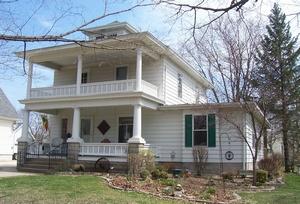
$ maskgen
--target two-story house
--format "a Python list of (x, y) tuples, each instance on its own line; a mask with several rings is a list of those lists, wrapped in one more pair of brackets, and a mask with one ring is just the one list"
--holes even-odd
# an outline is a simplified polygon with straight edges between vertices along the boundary
[[(87, 29), (82, 32), (88, 37), (87, 41), (25, 51), (28, 64), (28, 74), (27, 97), (19, 102), (25, 105), (24, 131), (19, 143), (27, 142), (27, 135), (29, 112), (34, 111), (49, 114), (49, 123), (50, 141), (61, 141), (61, 143), (75, 144), (76, 162), (87, 161), (93, 162), (102, 157), (106, 157), (113, 162), (126, 162), (129, 144), (138, 144), (148, 147), (154, 151), (157, 156), (157, 161), (161, 163), (170, 163), (181, 168), (185, 167), (192, 168), (193, 158), (192, 150), (194, 146), (205, 146), (208, 151), (208, 169), (217, 172), (220, 168), (220, 163), (224, 163), (224, 168), (239, 169), (247, 169), (252, 160), (249, 154), (249, 148), (244, 141), (238, 130), (227, 120), (219, 115), (227, 115), (241, 127), (250, 138), (252, 130), (248, 117), (239, 103), (213, 104), (208, 102), (206, 93), (213, 85), (179, 55), (148, 32), (139, 32), (127, 23), (114, 22), (103, 26)], [(42, 65), (54, 71), (54, 81), (51, 87), (32, 88), (32, 74), (34, 64)], [(17, 52), (18, 57), (24, 57), (24, 52)], [(257, 114), (258, 122), (261, 115), (258, 109)]]

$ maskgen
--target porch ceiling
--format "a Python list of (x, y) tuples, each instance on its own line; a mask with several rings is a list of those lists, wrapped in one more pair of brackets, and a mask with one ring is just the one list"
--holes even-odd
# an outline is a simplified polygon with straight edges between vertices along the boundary
[[(91, 50), (83, 54), (83, 66), (93, 65), (100, 66), (106, 63), (120, 64), (125, 63), (132, 63), (136, 61), (136, 51), (131, 49), (129, 50)], [(66, 68), (71, 67), (76, 67), (78, 53), (69, 51), (72, 53), (67, 52), (65, 53), (59, 53), (46, 56), (42, 56), (31, 61), (37, 64), (50, 68), (55, 69), (60, 69), (66, 67)], [(147, 61), (152, 60), (150, 56), (146, 54), (143, 55), (143, 60)]]

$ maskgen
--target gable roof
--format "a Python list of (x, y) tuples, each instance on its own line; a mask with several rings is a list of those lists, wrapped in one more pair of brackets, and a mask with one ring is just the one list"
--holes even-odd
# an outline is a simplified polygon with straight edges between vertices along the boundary
[(15, 109), (8, 99), (0, 87), (0, 118), (10, 119), (14, 120), (18, 119), (18, 117), (17, 113)]

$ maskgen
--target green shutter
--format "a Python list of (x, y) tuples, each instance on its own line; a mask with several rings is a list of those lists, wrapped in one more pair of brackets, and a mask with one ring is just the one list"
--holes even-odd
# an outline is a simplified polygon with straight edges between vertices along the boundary
[(216, 147), (216, 125), (215, 114), (209, 114), (208, 117), (208, 147)]
[(192, 147), (192, 115), (185, 115), (185, 147)]

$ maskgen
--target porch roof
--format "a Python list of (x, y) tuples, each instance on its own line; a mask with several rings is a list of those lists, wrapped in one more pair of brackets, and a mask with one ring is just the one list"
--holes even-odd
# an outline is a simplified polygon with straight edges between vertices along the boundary
[[(133, 33), (125, 35), (121, 35), (113, 38), (101, 40), (85, 41), (55, 46), (36, 49), (28, 50), (26, 52), (26, 59), (31, 61), (34, 63), (54, 69), (60, 69), (65, 64), (60, 64), (59, 60), (64, 59), (65, 60), (68, 56), (72, 57), (74, 65), (74, 57), (80, 54), (88, 55), (97, 53), (106, 54), (111, 56), (111, 53), (126, 51), (126, 54), (135, 54), (134, 50), (138, 47), (143, 47), (143, 53), (148, 56), (154, 59), (158, 59), (162, 56), (166, 56), (168, 57), (177, 64), (193, 78), (197, 81), (202, 84), (207, 88), (211, 88), (214, 86), (193, 67), (173, 50), (169, 47), (164, 44), (156, 38), (149, 32), (141, 32), (139, 33)], [(23, 58), (25, 53), (21, 51), (15, 53), (18, 57)], [(105, 58), (105, 54), (103, 57)]]

